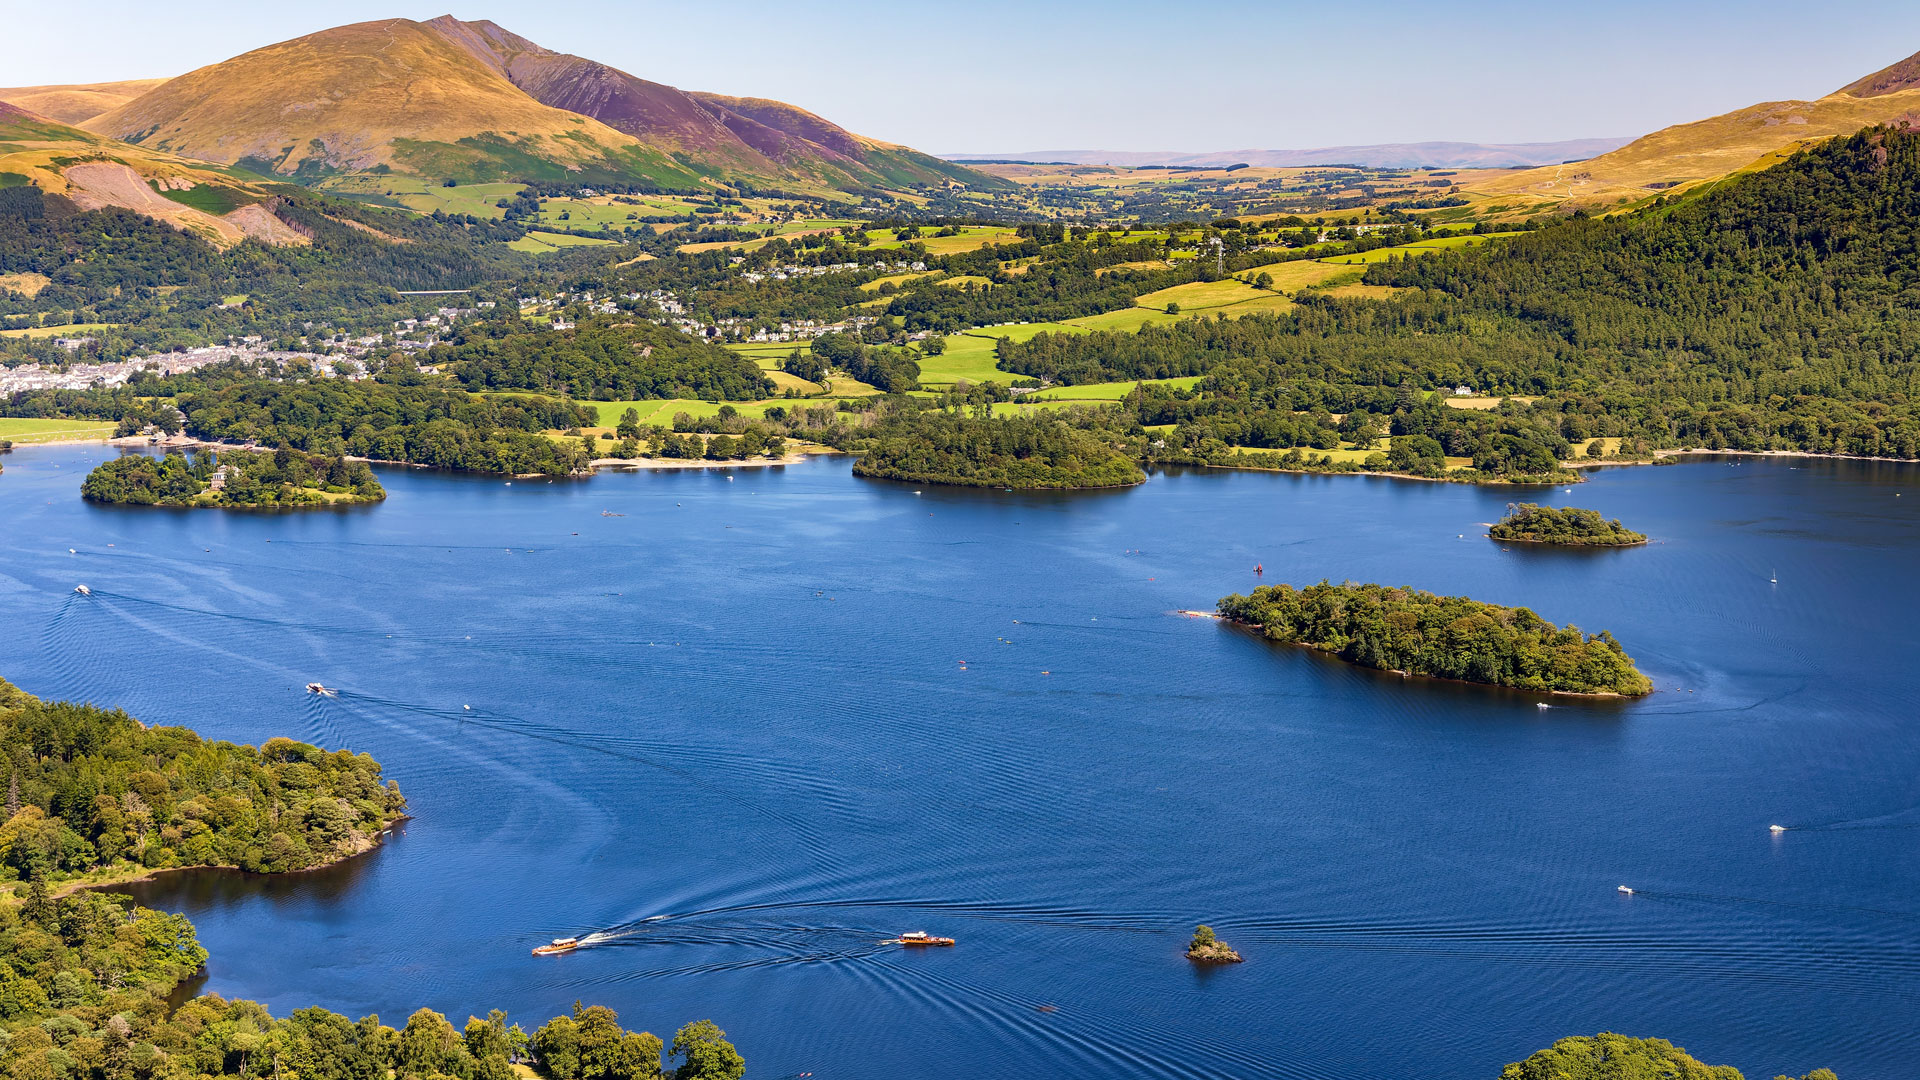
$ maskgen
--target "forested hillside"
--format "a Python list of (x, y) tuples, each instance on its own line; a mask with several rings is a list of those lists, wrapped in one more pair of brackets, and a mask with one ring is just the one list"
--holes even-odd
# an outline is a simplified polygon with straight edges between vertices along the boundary
[[(1610, 220), (1574, 220), (1499, 244), (1371, 265), (1366, 284), (1412, 290), (1383, 301), (1304, 295), (1294, 312), (1232, 321), (1194, 320), (1124, 334), (1044, 335), (999, 346), (1003, 368), (1066, 383), (1208, 374), (1202, 401), (1146, 423), (1181, 421), (1205, 438), (1209, 424), (1255, 424), (1276, 410), (1373, 414), (1384, 434), (1430, 434), (1452, 454), (1479, 456), (1488, 436), (1504, 432), (1564, 456), (1566, 441), (1612, 436), (1653, 447), (1784, 449), (1908, 458), (1920, 456), (1920, 296), (1914, 250), (1920, 240), (1920, 134), (1874, 129), (1809, 150), (1776, 168), (1728, 183), (1700, 197)], [(1425, 393), (1459, 385), (1483, 394), (1538, 397), (1530, 403), (1510, 401), (1495, 418), (1418, 416)]]

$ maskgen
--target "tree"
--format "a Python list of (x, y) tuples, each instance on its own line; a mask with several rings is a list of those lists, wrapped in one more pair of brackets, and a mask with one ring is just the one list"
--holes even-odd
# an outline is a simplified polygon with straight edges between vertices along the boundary
[(673, 1080), (740, 1080), (745, 1070), (745, 1062), (732, 1044), (725, 1039), (725, 1033), (709, 1020), (691, 1022), (675, 1033), (671, 1049), (673, 1056), (684, 1060), (673, 1072)]

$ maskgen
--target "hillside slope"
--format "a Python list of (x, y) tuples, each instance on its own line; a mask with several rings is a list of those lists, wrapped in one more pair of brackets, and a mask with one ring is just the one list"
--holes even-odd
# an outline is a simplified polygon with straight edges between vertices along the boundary
[(244, 177), (172, 155), (113, 141), (0, 101), (0, 188), (29, 184), (87, 210), (115, 207), (132, 210), (195, 234), (222, 248), (251, 238), (274, 244), (304, 244), (306, 239), (260, 207), (268, 193)]
[(911, 150), (859, 137), (811, 113), (779, 102), (689, 92), (638, 77), (593, 60), (547, 49), (490, 21), (465, 21), (444, 15), (425, 24), (468, 50), (475, 57), (543, 104), (589, 116), (645, 143), (688, 155), (729, 175), (817, 183), (839, 188), (875, 185), (896, 187), (957, 181), (984, 188), (1000, 185), (995, 179)]
[(0, 88), (0, 100), (61, 123), (76, 124), (120, 106), (164, 83), (166, 79), (145, 79), (103, 83)]
[(266, 47), (180, 76), (86, 123), (90, 131), (153, 148), (305, 181), (382, 167), (426, 177), (464, 180), (629, 178), (679, 186), (696, 185), (697, 174), (656, 150), (587, 117), (542, 105), (444, 35), (420, 23), (396, 19), (338, 27)]
[(1671, 126), (1645, 136), (1621, 148), (1577, 164), (1545, 167), (1475, 180), (1461, 186), (1471, 193), (1492, 196), (1525, 196), (1534, 209), (1547, 200), (1571, 206), (1600, 207), (1635, 201), (1665, 192), (1681, 191), (1740, 172), (1768, 166), (1813, 143), (1881, 124), (1900, 124), (1920, 116), (1920, 53), (1817, 100), (1765, 102), (1695, 122)]
[[(860, 138), (810, 114), (774, 102), (743, 103), (737, 108), (645, 80), (585, 58), (554, 52), (489, 22), (465, 22), (443, 15), (428, 22), (394, 19), (341, 26), (258, 49), (177, 77), (85, 121), (87, 130), (143, 146), (310, 183), (335, 175), (387, 170), (435, 181), (535, 181), (610, 185), (637, 183), (682, 191), (732, 181), (826, 189), (943, 185), (951, 180), (995, 188), (999, 181), (909, 150)], [(792, 131), (746, 114), (779, 117)], [(78, 112), (80, 105), (60, 97), (60, 106)]]

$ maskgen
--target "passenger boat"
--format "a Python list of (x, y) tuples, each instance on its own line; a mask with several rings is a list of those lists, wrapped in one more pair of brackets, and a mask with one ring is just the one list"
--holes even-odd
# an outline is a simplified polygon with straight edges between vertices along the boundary
[(906, 946), (952, 946), (956, 943), (954, 938), (932, 936), (922, 931), (906, 932), (897, 939), (897, 943)]
[(537, 956), (556, 955), (572, 951), (580, 947), (580, 941), (576, 938), (568, 937), (555, 939), (549, 944), (537, 947), (532, 950), (532, 955)]

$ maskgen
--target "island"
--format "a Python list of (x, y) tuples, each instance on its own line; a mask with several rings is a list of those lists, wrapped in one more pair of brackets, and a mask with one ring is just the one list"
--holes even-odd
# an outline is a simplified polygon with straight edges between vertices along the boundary
[(1560, 546), (1615, 547), (1636, 546), (1647, 542), (1646, 535), (1626, 529), (1617, 518), (1609, 522), (1596, 511), (1576, 507), (1556, 508), (1529, 503), (1508, 504), (1506, 516), (1489, 528), (1488, 536), (1496, 541), (1532, 543)]
[(1142, 484), (1146, 476), (1133, 457), (1102, 437), (1103, 432), (1093, 425), (1081, 426), (1054, 416), (992, 418), (963, 416), (936, 409), (893, 417), (876, 426), (878, 433), (853, 466), (854, 475), (916, 482), (1024, 490), (1113, 488)]
[(1204, 924), (1197, 927), (1185, 955), (1197, 964), (1227, 964), (1244, 962), (1244, 958), (1226, 943), (1218, 940), (1212, 928)]
[(7, 771), (7, 818), (0, 831), (0, 927), (0, 1066), (12, 1077), (259, 1077), (273, 1073), (324, 1080), (413, 1075), (485, 1080), (518, 1080), (515, 1062), (530, 1063), (551, 1080), (662, 1078), (662, 1053), (683, 1061), (671, 1075), (699, 1080), (740, 1080), (746, 1064), (719, 1027), (704, 1019), (681, 1027), (669, 1045), (650, 1033), (624, 1030), (611, 1008), (581, 1005), (528, 1033), (497, 1009), (458, 1028), (442, 1014), (421, 1007), (399, 1029), (310, 1007), (276, 1019), (258, 1002), (208, 995), (180, 1003), (168, 1000), (210, 957), (187, 917), (135, 906), (130, 897), (93, 888), (159, 870), (217, 866), (279, 874), (321, 866), (367, 851), (406, 808), (398, 788), (372, 758), (274, 737), (257, 748), (204, 740), (186, 728), (144, 726), (121, 710), (43, 701), (0, 679), (0, 749)]
[(179, 507), (210, 507), (236, 509), (325, 507), (379, 502), (387, 496), (367, 463), (282, 449), (270, 452), (241, 450), (225, 452), (205, 451), (192, 456), (175, 451), (159, 458), (133, 453), (98, 465), (84, 480), (81, 493), (87, 500), (109, 504)]
[(1651, 693), (1652, 685), (1609, 632), (1586, 636), (1576, 626), (1559, 627), (1523, 607), (1507, 607), (1401, 587), (1323, 582), (1299, 589), (1286, 584), (1258, 587), (1249, 595), (1233, 594), (1218, 601), (1217, 611), (1226, 619), (1260, 629), (1267, 639), (1303, 645), (1364, 667), (1498, 686), (1592, 696), (1636, 697)]

